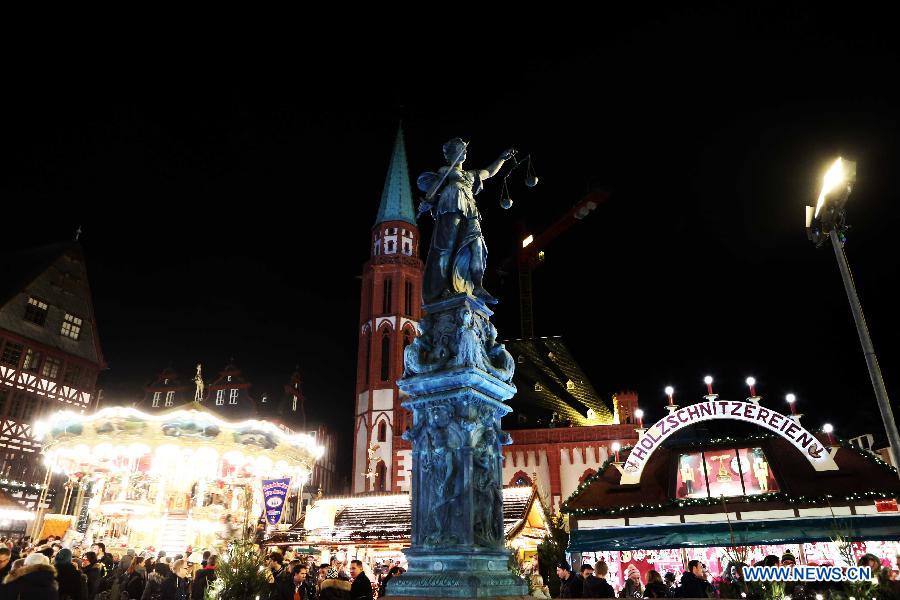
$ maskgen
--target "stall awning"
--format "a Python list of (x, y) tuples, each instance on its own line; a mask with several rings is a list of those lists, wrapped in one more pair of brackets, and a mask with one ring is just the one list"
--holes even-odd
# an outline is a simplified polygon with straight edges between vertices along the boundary
[(731, 530), (727, 522), (714, 522), (655, 525), (641, 525), (592, 529), (576, 529), (570, 533), (569, 551), (588, 552), (618, 550), (684, 548), (718, 546), (776, 544), (832, 541), (839, 535), (846, 536), (855, 541), (869, 540), (890, 541), (900, 540), (900, 515), (867, 516), (840, 517), (836, 520), (829, 517), (742, 521), (731, 521)]

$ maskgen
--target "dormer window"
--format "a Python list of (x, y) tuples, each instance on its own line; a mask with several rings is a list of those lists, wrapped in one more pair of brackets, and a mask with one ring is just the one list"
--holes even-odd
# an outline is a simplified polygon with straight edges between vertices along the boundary
[(224, 390), (217, 390), (215, 403), (218, 407), (224, 405)]
[(232, 376), (230, 375), (227, 376), (227, 381), (230, 382), (232, 381)]
[(575, 389), (575, 384), (572, 380), (568, 380), (566, 383), (566, 390), (571, 391)]
[(23, 318), (27, 321), (43, 327), (46, 320), (49, 305), (33, 297), (29, 297), (28, 300)]
[(67, 312), (61, 325), (60, 334), (73, 340), (78, 340), (80, 336), (80, 331), (82, 324), (82, 319), (68, 313)]
[(543, 391), (543, 387), (541, 383), (537, 382), (534, 385), (534, 390), (535, 392), (539, 392)]
[(168, 407), (173, 406), (175, 393), (174, 391), (170, 391), (166, 393), (165, 406)]
[(155, 407), (159, 407), (159, 405), (161, 397), (161, 392), (154, 392), (152, 402), (152, 407), (157, 408)]
[(231, 389), (230, 391), (229, 402), (230, 405), (236, 405), (237, 403), (238, 396), (239, 390), (237, 389)]

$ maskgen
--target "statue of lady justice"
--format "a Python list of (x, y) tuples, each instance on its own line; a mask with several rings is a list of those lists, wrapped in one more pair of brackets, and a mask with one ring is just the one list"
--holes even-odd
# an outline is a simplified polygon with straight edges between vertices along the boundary
[[(514, 149), (504, 151), (497, 160), (485, 169), (463, 170), (462, 165), (466, 157), (467, 143), (459, 138), (454, 138), (443, 145), (443, 153), (448, 166), (441, 167), (437, 173), (427, 172), (418, 177), (417, 185), (426, 195), (419, 207), (419, 215), (430, 210), (435, 221), (434, 229), (426, 262), (423, 285), (423, 301), (428, 304), (459, 293), (472, 294), (487, 303), (494, 304), (498, 301), (483, 288), (482, 281), (486, 266), (487, 251), (480, 225), (480, 215), (474, 198), (481, 190), (483, 181), (497, 174), (504, 163), (516, 154)], [(437, 194), (438, 201), (431, 204)]]

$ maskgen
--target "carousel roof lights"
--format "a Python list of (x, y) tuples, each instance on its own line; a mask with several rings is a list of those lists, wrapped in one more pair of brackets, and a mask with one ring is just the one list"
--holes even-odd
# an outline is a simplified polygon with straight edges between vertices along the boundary
[(260, 429), (275, 436), (281, 441), (297, 446), (306, 446), (316, 452), (320, 457), (325, 449), (315, 443), (315, 438), (307, 434), (288, 434), (272, 422), (253, 419), (237, 422), (230, 422), (219, 417), (215, 413), (193, 409), (179, 409), (158, 414), (150, 414), (131, 407), (108, 407), (89, 415), (80, 414), (72, 411), (58, 411), (46, 419), (36, 422), (33, 428), (36, 440), (42, 440), (51, 429), (54, 422), (68, 422), (87, 423), (112, 417), (130, 417), (149, 422), (161, 422), (201, 415), (213, 423), (221, 427), (234, 428), (252, 427)]

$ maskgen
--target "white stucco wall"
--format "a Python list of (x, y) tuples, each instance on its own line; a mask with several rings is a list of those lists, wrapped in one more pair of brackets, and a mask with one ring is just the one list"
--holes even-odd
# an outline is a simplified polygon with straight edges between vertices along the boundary
[(372, 406), (374, 411), (393, 411), (393, 395), (394, 391), (392, 387), (387, 389), (377, 389), (372, 391)]
[(363, 474), (366, 468), (367, 454), (367, 430), (366, 421), (364, 415), (357, 418), (356, 425), (357, 429), (355, 437), (355, 449), (354, 462), (355, 470), (352, 475), (353, 487), (353, 493), (360, 493), (366, 491), (365, 484), (366, 480)]
[(396, 452), (396, 465), (399, 472), (397, 476), (397, 483), (401, 492), (407, 493), (411, 492), (411, 479), (412, 459), (411, 450), (407, 449)]

